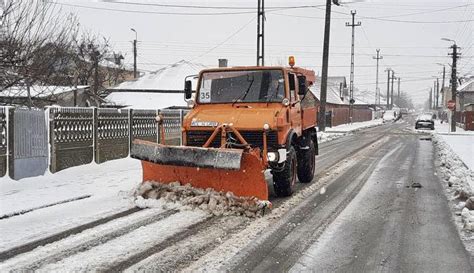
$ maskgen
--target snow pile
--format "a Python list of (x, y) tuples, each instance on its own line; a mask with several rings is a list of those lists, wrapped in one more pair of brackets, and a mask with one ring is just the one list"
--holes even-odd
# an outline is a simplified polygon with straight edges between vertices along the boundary
[(466, 167), (462, 160), (457, 156), (446, 142), (439, 135), (434, 135), (433, 141), (437, 148), (437, 152), (440, 176), (446, 183), (448, 187), (446, 189), (448, 193), (452, 195), (451, 200), (459, 203), (455, 207), (456, 210), (462, 210), (461, 215), (464, 229), (474, 231), (474, 192), (472, 187), (474, 180), (474, 172)]
[(318, 135), (318, 143), (323, 143), (331, 141), (342, 137), (348, 134), (346, 133), (332, 133), (320, 132)]
[[(137, 198), (136, 203), (138, 207), (154, 207), (156, 199), (164, 200), (173, 203), (181, 204), (185, 207), (196, 208), (206, 211), (214, 215), (236, 215), (250, 217), (256, 217), (264, 215), (266, 209), (272, 208), (270, 201), (263, 201), (253, 197), (238, 197), (230, 192), (217, 192), (211, 188), (206, 189), (194, 188), (190, 184), (182, 185), (178, 182), (167, 184), (152, 182), (144, 182), (136, 191)], [(164, 204), (160, 203), (159, 206)]]

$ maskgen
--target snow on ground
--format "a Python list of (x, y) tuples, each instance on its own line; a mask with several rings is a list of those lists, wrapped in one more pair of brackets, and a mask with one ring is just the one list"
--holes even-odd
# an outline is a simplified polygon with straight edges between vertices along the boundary
[(318, 135), (318, 139), (319, 143), (321, 143), (328, 142), (346, 135), (351, 132), (359, 130), (364, 128), (368, 128), (376, 126), (381, 125), (383, 124), (382, 119), (374, 119), (376, 120), (372, 120), (363, 122), (357, 122), (350, 124), (344, 124), (336, 126), (330, 128), (326, 128), (326, 132), (319, 132)]
[[(0, 217), (5, 218), (0, 220), (0, 233), (2, 234), (0, 242), (0, 252), (21, 245), (28, 242), (46, 237), (76, 226), (109, 216), (135, 206), (133, 193), (142, 180), (140, 161), (130, 158), (109, 161), (99, 165), (94, 163), (70, 168), (53, 174), (47, 173), (43, 176), (27, 178), (15, 181), (5, 177), (0, 179)], [(329, 129), (330, 132), (321, 133), (320, 136), (323, 142), (343, 136), (353, 130), (380, 125), (382, 120), (376, 120), (333, 127)], [(80, 197), (85, 199), (67, 202), (48, 207), (46, 206), (74, 199)], [(344, 133), (338, 133), (334, 131), (341, 131)]]
[(69, 257), (54, 264), (48, 265), (38, 271), (43, 272), (75, 272), (85, 270), (89, 271), (91, 270), (98, 271), (111, 266), (130, 257), (144, 249), (147, 249), (164, 241), (176, 234), (186, 229), (190, 226), (207, 218), (207, 214), (201, 211), (184, 211), (157, 222), (139, 228), (123, 236), (117, 238), (107, 243)]
[(439, 120), (436, 120), (435, 125), (435, 131), (442, 139), (452, 150), (464, 163), (469, 169), (474, 170), (474, 131), (466, 131), (460, 127), (456, 127), (456, 132), (450, 132), (450, 124), (445, 122), (441, 124)]
[[(32, 211), (24, 214), (0, 220), (0, 232), (2, 236), (0, 243), (0, 251), (25, 243), (29, 241), (51, 235), (69, 228), (108, 216), (135, 206), (133, 202), (133, 191), (141, 181), (141, 168), (138, 160), (127, 158), (108, 162), (98, 165), (93, 163), (67, 169), (54, 174), (49, 173), (43, 176), (22, 179), (18, 181), (2, 178), (0, 182), (0, 216), (7, 216), (20, 212), (33, 209)], [(92, 197), (44, 208), (34, 209), (39, 207), (74, 198), (88, 195)]]
[(457, 137), (469, 137), (471, 136), (453, 135), (449, 135), (447, 139), (445, 135), (436, 134), (434, 137), (434, 143), (437, 149), (437, 161), (439, 176), (444, 180), (444, 184), (448, 197), (454, 205), (452, 207), (453, 212), (457, 215), (461, 215), (462, 227), (468, 230), (474, 231), (474, 172), (472, 166), (468, 169), (468, 165), (461, 156), (467, 155), (468, 158), (470, 154), (462, 149), (471, 150), (470, 157), (473, 157), (473, 141), (465, 143)]
[(251, 217), (255, 217), (263, 215), (267, 209), (271, 209), (271, 202), (259, 200), (255, 197), (240, 197), (236, 196), (231, 192), (218, 192), (209, 188), (207, 189), (193, 188), (190, 184), (182, 185), (178, 182), (166, 184), (147, 182), (138, 187), (136, 204), (140, 207), (156, 207), (155, 202), (163, 200), (192, 208), (199, 208), (212, 214), (217, 216), (226, 215), (234, 215)]
[(344, 124), (336, 126), (329, 128), (326, 129), (326, 132), (346, 132), (358, 130), (363, 128), (367, 128), (377, 126), (383, 124), (382, 119), (374, 119), (376, 120), (372, 120), (361, 122), (356, 122), (349, 124)]

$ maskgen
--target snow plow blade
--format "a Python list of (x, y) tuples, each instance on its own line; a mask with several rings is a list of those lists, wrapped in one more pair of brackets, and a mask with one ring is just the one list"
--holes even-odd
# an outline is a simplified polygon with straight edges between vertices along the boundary
[(151, 181), (155, 182), (164, 183), (180, 182), (183, 185), (188, 183), (197, 188), (211, 188), (217, 191), (226, 192), (231, 192), (237, 196), (252, 197), (256, 197), (261, 200), (268, 200), (268, 188), (265, 180), (263, 164), (258, 150), (253, 150), (245, 151), (241, 149), (231, 149), (209, 148), (182, 146), (169, 146), (141, 140), (137, 140), (133, 142), (131, 157), (142, 160), (143, 178), (143, 182)]

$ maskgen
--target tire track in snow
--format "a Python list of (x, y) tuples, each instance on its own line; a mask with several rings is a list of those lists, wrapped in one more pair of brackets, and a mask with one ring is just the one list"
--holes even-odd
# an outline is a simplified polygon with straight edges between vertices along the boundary
[(59, 271), (64, 272), (96, 271), (102, 272), (114, 267), (116, 265), (124, 262), (143, 252), (143, 249), (149, 249), (156, 245), (170, 240), (179, 233), (190, 228), (199, 223), (207, 221), (212, 216), (202, 211), (182, 211), (162, 220), (139, 228), (129, 233), (88, 250), (66, 258), (54, 264), (50, 264), (40, 268), (36, 271), (43, 272)]
[(17, 270), (21, 268), (25, 271), (29, 268), (35, 269), (44, 264), (50, 261), (56, 261), (62, 257), (66, 257), (72, 255), (82, 249), (86, 249), (89, 242), (92, 246), (104, 242), (101, 240), (111, 240), (113, 235), (117, 235), (124, 234), (140, 227), (137, 223), (141, 224), (151, 222), (150, 217), (155, 220), (162, 219), (170, 213), (177, 213), (173, 210), (164, 211), (163, 209), (140, 209), (136, 212), (107, 222), (82, 231), (81, 233), (71, 235), (48, 244), (40, 246), (28, 252), (23, 253), (8, 260), (0, 264), (0, 272), (9, 271), (14, 269)]
[(69, 249), (64, 250), (58, 253), (47, 258), (44, 258), (39, 261), (32, 264), (31, 265), (21, 269), (21, 271), (32, 271), (36, 270), (42, 266), (48, 264), (54, 263), (59, 261), (65, 258), (78, 253), (86, 251), (94, 247), (99, 245), (104, 244), (111, 240), (124, 235), (130, 232), (139, 228), (164, 219), (178, 212), (177, 210), (169, 210), (139, 221), (134, 222), (134, 223), (128, 226), (124, 226), (120, 228), (102, 236), (98, 238), (93, 238), (79, 245)]
[(188, 266), (193, 262), (208, 253), (232, 235), (242, 230), (252, 221), (248, 218), (239, 216), (231, 216), (229, 217), (220, 217), (215, 219), (212, 223), (201, 229), (191, 237), (187, 237), (179, 242), (175, 242), (164, 250), (156, 253), (143, 260), (124, 270), (126, 272), (174, 272), (182, 270)]
[(40, 246), (52, 243), (60, 240), (75, 234), (81, 233), (85, 230), (90, 229), (109, 222), (132, 214), (142, 210), (142, 208), (134, 207), (133, 208), (111, 215), (107, 217), (90, 222), (86, 224), (75, 227), (50, 236), (33, 241), (10, 249), (2, 252), (0, 252), (0, 263), (6, 260), (14, 257), (20, 254), (28, 252)]

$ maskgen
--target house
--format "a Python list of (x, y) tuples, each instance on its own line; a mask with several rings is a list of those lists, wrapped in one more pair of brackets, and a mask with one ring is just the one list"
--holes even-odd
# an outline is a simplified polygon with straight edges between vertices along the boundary
[(0, 94), (0, 105), (19, 105), (40, 108), (51, 105), (57, 105), (65, 107), (82, 106), (86, 107), (91, 106), (99, 106), (101, 99), (89, 92), (89, 86), (85, 85), (81, 85), (76, 87), (70, 86), (35, 85), (28, 88), (25, 86), (14, 86), (3, 90)]
[[(184, 99), (184, 84), (186, 76), (197, 75), (203, 69), (208, 68), (201, 64), (188, 62), (188, 61), (182, 60), (174, 64), (162, 68), (154, 72), (149, 73), (133, 81), (127, 81), (107, 90), (110, 94), (106, 97), (103, 106), (110, 107), (141, 109), (153, 109), (176, 108), (188, 107), (187, 103)], [(194, 78), (193, 89), (195, 89), (197, 83)]]
[(474, 76), (471, 76), (471, 77), (467, 79), (459, 86), (458, 85), (457, 94), (456, 109), (458, 109), (461, 111), (465, 110), (466, 106), (470, 104), (474, 103)]
[[(349, 97), (345, 77), (341, 76), (342, 77), (328, 77), (328, 81), (326, 97), (326, 122), (329, 127), (335, 126), (352, 122), (366, 121), (372, 119), (372, 111), (367, 107), (354, 107), (352, 113), (352, 121), (350, 112)], [(315, 84), (310, 87), (310, 91), (316, 96), (318, 106), (320, 103), (320, 88), (321, 84), (320, 77), (316, 77)]]

